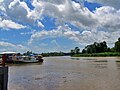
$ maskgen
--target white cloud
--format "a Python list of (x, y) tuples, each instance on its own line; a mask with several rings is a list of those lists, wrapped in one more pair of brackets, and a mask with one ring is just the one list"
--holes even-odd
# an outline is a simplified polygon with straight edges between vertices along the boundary
[[(56, 25), (58, 25), (57, 29), (53, 29), (48, 31), (46, 30), (44, 30), (32, 33), (20, 33), (23, 34), (32, 34), (30, 40), (29, 39), (29, 44), (31, 43), (35, 43), (36, 41), (41, 40), (47, 38), (66, 37), (79, 43), (79, 44), (83, 44), (83, 45), (91, 43), (95, 41), (100, 41), (105, 40), (111, 44), (112, 43), (119, 37), (120, 31), (120, 11), (119, 6), (120, 2), (117, 0), (88, 0), (86, 1), (92, 2), (96, 2), (106, 5), (99, 8), (98, 8), (93, 12), (90, 11), (85, 7), (79, 3), (75, 3), (74, 1), (70, 0), (32, 0), (32, 4), (35, 8), (32, 10), (29, 8), (25, 2), (20, 2), (20, 0), (5, 0), (3, 1), (4, 5), (2, 4), (1, 3), (3, 9), (2, 10), (6, 15), (7, 19), (1, 18), (0, 27), (18, 29), (25, 28), (25, 26), (24, 26), (12, 21), (18, 21), (23, 23), (27, 23), (27, 24), (32, 22), (33, 24), (31, 25), (38, 24), (35, 26), (46, 27), (38, 20), (43, 20), (41, 19), (45, 16), (43, 15), (48, 16), (56, 19), (55, 20)], [(79, 28), (79, 30), (77, 31), (75, 31), (68, 26), (65, 26), (65, 23), (69, 23)], [(112, 39), (113, 37), (114, 39), (114, 40)], [(8, 19), (9, 17), (9, 21)]]
[(58, 48), (60, 47), (60, 46), (56, 40), (52, 40), (51, 43), (56, 45), (54, 46)]
[(62, 48), (58, 43), (56, 40), (52, 40), (51, 42), (52, 46), (52, 50), (50, 51), (54, 52), (58, 52), (62, 50)]
[(102, 30), (98, 31), (93, 31), (95, 30), (91, 31), (83, 30), (82, 32), (78, 31), (76, 31), (72, 30), (69, 26), (65, 25), (67, 26), (60, 26), (56, 29), (55, 29), (48, 31), (44, 30), (44, 31), (37, 32), (32, 35), (30, 40), (29, 43), (29, 44), (33, 44), (33, 43), (35, 44), (37, 42), (47, 38), (54, 38), (59, 37), (63, 38), (64, 37), (74, 41), (80, 45), (84, 45), (86, 46), (87, 44), (91, 44), (95, 42), (107, 41), (107, 43), (111, 46), (113, 46), (115, 41), (116, 41), (119, 36), (120, 32), (120, 31), (118, 31), (110, 32), (110, 33), (106, 31), (100, 31)]
[(28, 13), (30, 13), (30, 9), (25, 2), (20, 2), (20, 0), (11, 0), (7, 1), (9, 0), (4, 0), (3, 4), (4, 2), (4, 7), (6, 10), (7, 17), (8, 17), (12, 20), (13, 20), (27, 24), (25, 23), (32, 23), (35, 21), (27, 17)]
[(64, 24), (65, 22), (69, 22), (83, 28), (92, 28), (95, 24), (97, 21), (97, 19), (93, 17), (94, 14), (92, 13), (86, 8), (79, 4), (69, 0), (64, 0), (60, 1), (56, 0), (56, 1), (51, 0), (47, 0), (43, 1), (40, 0), (36, 1), (38, 0), (33, 0), (33, 3), (32, 3), (35, 8), (32, 11), (27, 14), (27, 17), (32, 19), (34, 20), (41, 19), (42, 17), (42, 15), (47, 15), (51, 17), (56, 18), (56, 21), (59, 21), (57, 22), (55, 23)]
[(85, 0), (89, 2), (94, 2), (102, 4), (107, 6), (111, 6), (115, 8), (120, 9), (120, 0)]
[(5, 12), (6, 10), (4, 7), (2, 2), (0, 2), (0, 11)]
[(0, 20), (0, 28), (5, 28), (10, 29), (8, 28), (13, 29), (20, 29), (25, 28), (27, 27), (20, 24), (14, 22), (10, 20)]
[[(35, 8), (32, 12), (36, 13), (31, 15), (37, 15), (33, 17), (35, 18), (40, 18), (43, 14), (48, 15), (54, 18), (56, 18), (57, 24), (59, 21), (59, 24), (64, 24), (66, 22), (70, 22), (72, 24), (81, 28), (87, 29), (91, 30), (89, 29), (96, 29), (100, 27), (104, 27), (109, 26), (109, 25), (113, 27), (114, 26), (114, 27), (118, 26), (120, 21), (119, 20), (119, 15), (120, 11), (115, 9), (115, 8), (107, 6), (102, 7), (97, 9), (94, 13), (90, 12), (87, 8), (82, 6), (82, 5), (79, 4), (74, 2), (75, 1), (66, 0), (60, 1), (56, 0), (54, 3), (53, 0), (47, 0), (43, 1), (39, 0), (40, 1), (34, 0), (33, 3), (33, 4)], [(111, 25), (112, 23), (113, 25)]]
[(33, 5), (35, 7), (33, 11), (32, 9), (27, 15), (27, 18), (34, 20), (37, 20), (41, 18), (43, 13), (44, 7), (44, 3), (42, 2), (38, 2), (37, 0), (33, 0), (32, 6)]
[(0, 52), (7, 51), (13, 51), (22, 52), (22, 53), (30, 49), (28, 49), (28, 48), (20, 44), (16, 45), (17, 44), (13, 44), (8, 42), (0, 41)]
[[(41, 40), (44, 39), (49, 38), (64, 37), (72, 40), (80, 44), (83, 44), (85, 42), (89, 42), (90, 43), (90, 41), (92, 41), (93, 40), (92, 37), (93, 37), (91, 32), (89, 31), (83, 31), (81, 34), (80, 31), (73, 31), (69, 26), (65, 25), (66, 26), (59, 26), (57, 27), (59, 28), (48, 31), (44, 30), (39, 32), (34, 33), (31, 37), (30, 42), (29, 40), (29, 44), (36, 43), (36, 42)], [(89, 40), (88, 38), (90, 38), (92, 39), (89, 41)]]
[[(9, 4), (6, 4), (10, 8), (6, 8), (8, 16), (13, 18), (15, 19), (16, 17), (18, 21), (27, 22), (32, 22), (36, 20), (42, 19), (43, 15), (47, 15), (57, 19), (56, 20), (55, 24), (56, 23), (61, 25), (62, 24), (64, 25), (65, 22), (68, 22), (74, 25), (79, 27), (80, 28), (89, 29), (87, 30), (96, 29), (100, 27), (104, 27), (111, 26), (109, 30), (114, 26), (114, 27), (119, 26), (119, 15), (120, 11), (115, 9), (116, 8), (106, 6), (99, 8), (93, 13), (89, 11), (86, 7), (82, 7), (84, 6), (79, 4), (81, 3), (75, 3), (74, 1), (68, 0), (61, 0), (63, 1), (55, 0), (56, 1), (52, 0), (33, 0), (32, 4), (35, 8), (32, 10), (30, 10), (30, 9), (25, 2), (21, 2), (18, 0), (10, 0), (10, 2), (9, 3), (5, 1), (4, 2)], [(43, 27), (44, 25), (40, 22), (38, 22), (38, 26)], [(111, 25), (111, 21), (112, 23), (114, 25)], [(14, 13), (15, 12), (17, 13)]]
[(5, 0), (0, 0), (0, 3), (4, 1)]
[(10, 43), (6, 42), (0, 42), (0, 46), (6, 47), (11, 46), (9, 47), (14, 47), (14, 45)]
[(44, 28), (44, 26), (40, 21), (36, 22), (38, 23), (38, 27)]
[(97, 23), (98, 27), (105, 28), (107, 30), (109, 31), (107, 32), (116, 31), (120, 30), (120, 10), (115, 10), (117, 9), (108, 6), (104, 6), (104, 7), (99, 8), (96, 10), (94, 15), (96, 16), (93, 16), (97, 18), (99, 22)]
[[(39, 38), (41, 39), (48, 38), (52, 38), (61, 36), (65, 36), (73, 40), (82, 44), (83, 43), (90, 43), (95, 41), (99, 41), (106, 40), (110, 42), (111, 41), (107, 40), (110, 33), (116, 32), (120, 32), (120, 14), (120, 10), (116, 10), (115, 8), (108, 6), (104, 6), (100, 8), (98, 8), (93, 12), (95, 13), (90, 12), (87, 8), (79, 4), (69, 0), (65, 0), (57, 2), (58, 1), (52, 2), (52, 0), (50, 1), (44, 1), (44, 2), (41, 1), (37, 2), (37, 1), (35, 2), (39, 4), (42, 2), (42, 3), (41, 6), (42, 7), (35, 6), (36, 9), (43, 7), (43, 11), (42, 14), (46, 13), (45, 14), (56, 18), (57, 23), (63, 27), (62, 30), (61, 28), (59, 29), (48, 31), (43, 30), (45, 31), (38, 32), (32, 35), (30, 41), (35, 40)], [(65, 22), (68, 22), (80, 28), (81, 29), (86, 30), (81, 33), (79, 32), (81, 31), (76, 31), (72, 30), (69, 28), (67, 28), (67, 31), (64, 30), (66, 30), (63, 26)], [(39, 16), (38, 14), (37, 16)], [(110, 37), (111, 39), (111, 36)]]
[(11, 2), (8, 7), (11, 8), (16, 5), (19, 1), (20, 0), (15, 0)]
[(37, 31), (35, 30), (33, 30), (29, 32), (22, 32), (19, 34), (24, 35), (31, 35)]

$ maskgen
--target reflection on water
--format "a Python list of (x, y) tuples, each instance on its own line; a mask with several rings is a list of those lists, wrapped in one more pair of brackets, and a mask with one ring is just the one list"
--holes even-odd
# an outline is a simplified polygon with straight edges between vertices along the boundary
[(42, 65), (43, 63), (44, 62), (40, 62), (36, 63), (26, 63), (14, 64), (7, 64), (9, 67), (14, 66), (18, 66), (16, 67), (20, 66), (24, 66), (37, 65)]
[(63, 57), (45, 57), (43, 63), (34, 64), (16, 65), (10, 65), (9, 70), (9, 77), (8, 90), (120, 90), (120, 58), (116, 57), (83, 57), (79, 58)]
[(79, 58), (75, 58), (73, 57), (70, 59), (75, 60), (79, 60)]

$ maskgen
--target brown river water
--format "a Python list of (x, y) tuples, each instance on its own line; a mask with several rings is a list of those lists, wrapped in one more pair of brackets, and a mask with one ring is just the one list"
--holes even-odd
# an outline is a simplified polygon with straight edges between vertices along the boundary
[(65, 57), (45, 57), (43, 63), (32, 64), (16, 65), (10, 65), (9, 68), (9, 73), (8, 90), (120, 90), (120, 57), (84, 57), (76, 58), (67, 56)]

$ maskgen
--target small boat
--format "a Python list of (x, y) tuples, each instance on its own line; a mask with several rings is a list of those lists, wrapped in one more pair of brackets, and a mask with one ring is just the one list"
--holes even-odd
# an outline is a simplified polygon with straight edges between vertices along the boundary
[(5, 54), (6, 55), (6, 59), (5, 63), (11, 63), (15, 64), (24, 63), (34, 63), (43, 62), (44, 60), (43, 61), (42, 56), (38, 55), (39, 56), (23, 56), (19, 54), (21, 53), (13, 52), (4, 52), (1, 54)]
[(43, 62), (44, 60), (43, 61), (43, 56), (42, 55), (38, 55), (36, 59), (37, 60), (39, 61), (37, 62)]

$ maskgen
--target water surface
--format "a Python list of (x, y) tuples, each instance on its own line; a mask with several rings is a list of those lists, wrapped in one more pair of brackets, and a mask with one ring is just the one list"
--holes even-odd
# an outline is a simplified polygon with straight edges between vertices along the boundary
[(118, 57), (83, 57), (79, 58), (63, 57), (45, 57), (43, 63), (35, 64), (14, 65), (10, 66), (9, 69), (9, 77), (8, 90), (120, 90), (120, 58)]

